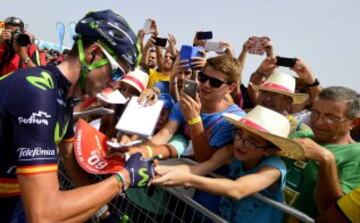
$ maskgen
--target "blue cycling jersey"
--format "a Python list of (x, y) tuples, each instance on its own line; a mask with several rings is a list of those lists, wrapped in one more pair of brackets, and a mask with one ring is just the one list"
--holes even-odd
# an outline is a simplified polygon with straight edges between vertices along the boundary
[[(0, 199), (5, 200), (3, 197), (11, 197), (20, 195), (20, 189), (16, 177), (17, 174), (33, 174), (56, 171), (58, 161), (56, 144), (60, 142), (63, 138), (68, 138), (73, 137), (72, 110), (73, 110), (72, 101), (67, 96), (71, 83), (67, 80), (56, 66), (46, 66), (19, 70), (9, 75), (0, 78)], [(0, 209), (0, 216), (5, 215)]]

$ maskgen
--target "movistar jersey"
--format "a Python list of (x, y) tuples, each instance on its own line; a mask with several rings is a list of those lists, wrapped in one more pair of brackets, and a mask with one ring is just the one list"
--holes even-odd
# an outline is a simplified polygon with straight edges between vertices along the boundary
[(72, 118), (72, 102), (67, 97), (68, 90), (71, 85), (56, 66), (46, 66), (19, 70), (10, 75), (1, 77), (0, 80), (0, 199), (4, 201), (6, 197), (19, 195), (20, 191), (16, 176), (18, 174), (33, 174), (57, 171), (57, 149), (56, 145), (64, 138), (68, 139), (73, 137)]

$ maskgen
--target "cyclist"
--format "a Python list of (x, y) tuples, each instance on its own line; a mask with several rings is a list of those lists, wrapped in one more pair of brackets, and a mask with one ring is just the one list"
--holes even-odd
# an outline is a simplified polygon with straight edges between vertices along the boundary
[(140, 154), (133, 155), (126, 164), (124, 169), (105, 180), (101, 182), (67, 191), (60, 191), (57, 173), (58, 167), (57, 144), (64, 139), (69, 140), (73, 136), (72, 117), (72, 102), (71, 98), (77, 85), (83, 88), (87, 94), (93, 95), (109, 85), (112, 80), (116, 80), (125, 73), (135, 68), (139, 55), (135, 35), (124, 18), (110, 10), (103, 10), (89, 13), (76, 24), (77, 39), (67, 59), (58, 66), (35, 67), (17, 71), (12, 75), (3, 76), (0, 80), (0, 210), (1, 222), (81, 222), (86, 220), (121, 191), (130, 186), (145, 186), (153, 175), (152, 163), (143, 160)]

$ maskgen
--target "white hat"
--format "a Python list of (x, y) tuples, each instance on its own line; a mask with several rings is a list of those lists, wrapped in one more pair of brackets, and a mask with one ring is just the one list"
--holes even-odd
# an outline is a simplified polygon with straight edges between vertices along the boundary
[(130, 72), (124, 76), (121, 80), (121, 82), (124, 82), (128, 84), (137, 89), (140, 93), (146, 88), (148, 84), (149, 78), (148, 74), (138, 68), (137, 67), (134, 71)]
[(305, 157), (304, 150), (301, 144), (293, 140), (288, 138), (290, 131), (290, 124), (287, 118), (281, 114), (272, 110), (258, 105), (253, 109), (249, 113), (243, 117), (229, 113), (222, 114), (224, 117), (235, 126), (246, 130), (252, 132), (252, 133), (261, 137), (275, 145), (281, 150), (276, 152), (279, 155), (293, 159), (304, 159)]
[(269, 76), (265, 82), (258, 86), (253, 87), (257, 90), (269, 91), (289, 96), (293, 99), (293, 104), (300, 104), (304, 102), (309, 98), (308, 94), (300, 93), (295, 93), (296, 82), (295, 78), (290, 75), (282, 73), (274, 72)]

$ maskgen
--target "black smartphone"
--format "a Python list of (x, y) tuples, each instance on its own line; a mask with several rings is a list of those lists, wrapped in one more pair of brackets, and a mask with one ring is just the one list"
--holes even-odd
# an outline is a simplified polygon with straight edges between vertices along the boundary
[(290, 68), (294, 66), (296, 62), (297, 59), (295, 58), (291, 58), (281, 57), (277, 56), (276, 59), (276, 65), (279, 66), (288, 67)]
[(197, 32), (197, 33), (196, 35), (198, 40), (208, 40), (213, 38), (213, 34), (212, 31), (207, 31), (205, 32)]
[(198, 91), (198, 83), (195, 81), (189, 80), (185, 80), (184, 83), (184, 87), (183, 92), (188, 95), (192, 98), (194, 99), (196, 98), (196, 94)]
[(155, 43), (153, 43), (157, 46), (166, 47), (167, 41), (167, 40), (168, 39), (164, 38), (155, 37), (154, 40), (155, 38)]

